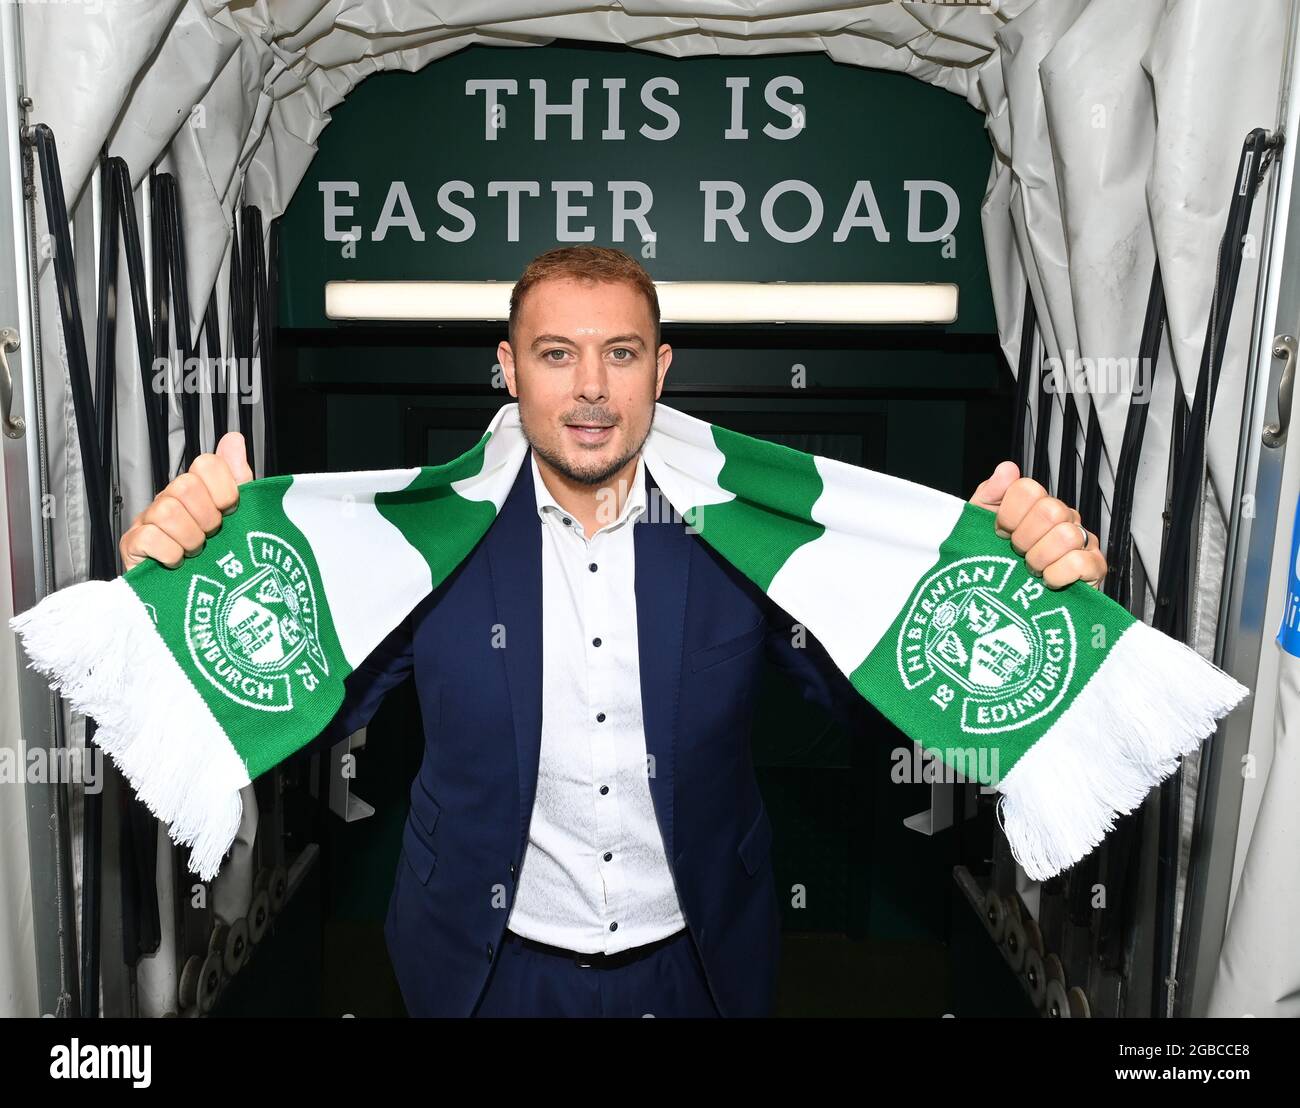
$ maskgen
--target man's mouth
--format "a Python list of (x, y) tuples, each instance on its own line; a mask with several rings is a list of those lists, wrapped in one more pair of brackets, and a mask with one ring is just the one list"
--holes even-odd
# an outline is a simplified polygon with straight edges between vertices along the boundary
[(613, 425), (607, 424), (581, 423), (570, 423), (565, 425), (577, 441), (592, 444), (603, 443), (612, 433)]

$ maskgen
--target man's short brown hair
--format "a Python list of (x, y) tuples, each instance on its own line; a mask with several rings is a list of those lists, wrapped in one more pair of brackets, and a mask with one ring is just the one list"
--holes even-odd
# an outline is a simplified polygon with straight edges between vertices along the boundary
[(638, 289), (647, 300), (654, 328), (653, 353), (660, 345), (660, 311), (654, 282), (644, 268), (633, 258), (620, 250), (596, 246), (572, 246), (552, 249), (532, 259), (512, 289), (508, 326), (508, 338), (514, 350), (518, 314), (525, 295), (536, 284), (544, 279), (561, 277), (593, 282), (626, 282)]

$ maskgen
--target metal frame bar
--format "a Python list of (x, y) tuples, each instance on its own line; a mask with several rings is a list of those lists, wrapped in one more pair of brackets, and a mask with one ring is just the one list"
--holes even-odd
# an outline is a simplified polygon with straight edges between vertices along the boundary
[(1266, 624), (1263, 598), (1246, 592), (1246, 580), (1267, 591), (1276, 530), (1279, 525), (1279, 494), (1285, 449), (1262, 450), (1262, 431), (1270, 398), (1275, 396), (1282, 365), (1272, 354), (1274, 331), (1292, 329), (1300, 315), (1300, 195), (1294, 179), (1297, 141), (1300, 137), (1300, 84), (1295, 80), (1300, 8), (1293, 0), (1283, 70), (1279, 131), (1285, 140), (1277, 152), (1269, 183), (1250, 357), (1245, 384), (1237, 460), (1226, 537), (1224, 580), (1213, 660), (1253, 690), (1250, 710), (1237, 710), (1222, 721), (1208, 768), (1204, 762), (1193, 831), (1193, 853), (1179, 942), (1175, 1015), (1198, 1016), (1205, 1012), (1226, 928), (1244, 786), (1240, 761), (1249, 749), (1262, 650), (1270, 629)]
[[(9, 358), (14, 371), (14, 410), (21, 410), (26, 426), (22, 438), (0, 437), (0, 452), (8, 502), (7, 524), (12, 574), (10, 585), (15, 610), (26, 610), (55, 587), (49, 520), (43, 517), (42, 506), (50, 485), (45, 465), (45, 414), (41, 387), (40, 320), (36, 292), (34, 211), (26, 203), (24, 159), (32, 156), (19, 142), (29, 104), (23, 65), (21, 6), (0, 4), (0, 40), (3, 95), (0, 99), (0, 180), (8, 184), (7, 208), (0, 222), (0, 264), (10, 267), (0, 285), (0, 317), (19, 332), (20, 346)], [(79, 1013), (78, 960), (68, 802), (62, 784), (24, 784), (25, 795), (39, 1014), (65, 1016)], [(27, 749), (59, 750), (68, 743), (58, 697), (20, 660), (17, 676), (19, 729)]]

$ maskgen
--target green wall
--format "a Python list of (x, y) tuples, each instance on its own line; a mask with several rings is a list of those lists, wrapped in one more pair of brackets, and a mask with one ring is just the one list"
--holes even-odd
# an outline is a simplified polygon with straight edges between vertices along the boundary
[[(514, 281), (530, 258), (558, 244), (556, 182), (590, 181), (593, 195), (567, 199), (587, 211), (558, 222), (640, 257), (655, 280), (942, 281), (960, 285), (959, 333), (994, 331), (979, 213), (992, 156), (979, 113), (960, 98), (907, 76), (837, 63), (820, 53), (755, 57), (673, 59), (634, 50), (574, 44), (525, 49), (472, 46), (415, 73), (393, 72), (367, 78), (333, 113), (316, 156), (283, 219), (282, 326), (324, 327), (323, 284), (330, 279), (458, 279)], [(766, 192), (782, 181), (806, 182), (823, 205), (820, 227), (802, 242), (779, 241), (764, 226), (761, 209)], [(950, 242), (909, 242), (909, 181), (939, 181), (953, 189), (960, 213)], [(715, 223), (716, 238), (708, 242), (703, 182), (735, 181), (745, 192), (738, 218), (748, 240), (738, 242), (726, 223)], [(653, 198), (646, 218), (655, 242), (644, 244), (634, 223), (614, 228), (609, 182), (643, 182)], [(544, 141), (537, 138), (537, 102), (570, 103), (574, 80), (586, 80), (580, 139), (567, 115), (546, 117)], [(779, 227), (794, 233), (811, 218), (810, 200), (792, 191), (774, 198), (771, 217)], [(936, 191), (915, 188), (918, 231), (940, 230), (950, 205)], [(508, 227), (506, 196), (488, 196), (490, 182), (536, 181), (537, 197), (519, 196), (517, 227)], [(518, 93), (500, 96), (497, 126), (489, 125), (487, 94), (466, 92), (468, 82), (515, 80)], [(846, 209), (868, 218), (872, 207), (854, 193), (857, 182), (869, 182), (879, 219), (874, 227), (856, 226), (835, 242)], [(734, 115), (729, 78), (748, 78), (739, 117), (748, 137), (727, 139)], [(616, 117), (625, 137), (611, 139), (606, 79), (624, 79)], [(383, 225), (382, 216), (396, 180), (406, 188), (390, 214), (413, 216), (417, 224)], [(643, 103), (643, 96), (676, 112), (675, 125)], [(326, 240), (329, 233), (360, 229), (355, 243)], [(452, 192), (441, 205), (439, 193), (450, 181), (473, 190)], [(643, 126), (661, 132), (672, 126), (672, 136), (658, 140), (642, 133)], [(784, 140), (764, 133), (768, 125), (794, 134)], [(328, 203), (353, 210), (326, 218)], [(338, 183), (355, 185), (355, 195), (335, 191)], [(676, 96), (655, 81), (675, 82)], [(770, 107), (768, 96), (795, 108)], [(455, 209), (471, 212), (472, 229)]]

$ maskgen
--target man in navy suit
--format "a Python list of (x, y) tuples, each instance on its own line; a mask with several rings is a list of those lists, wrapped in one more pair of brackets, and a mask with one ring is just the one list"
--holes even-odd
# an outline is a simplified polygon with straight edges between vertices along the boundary
[[(414, 674), (425, 732), (425, 757), (414, 782), (384, 935), (411, 1015), (739, 1016), (769, 1013), (778, 958), (781, 913), (770, 862), (772, 831), (749, 755), (752, 711), (765, 658), (791, 674), (805, 695), (857, 730), (869, 709), (818, 644), (669, 510), (640, 456), (672, 356), (661, 342), (655, 285), (637, 261), (614, 249), (571, 247), (550, 251), (531, 262), (512, 293), (509, 331), (497, 354), (532, 450), (494, 523), (469, 556), (394, 629), (351, 676), (341, 710), (315, 744), (330, 745), (367, 723), (390, 688)], [(997, 525), (1050, 587), (1103, 578), (1106, 561), (1076, 512), (1004, 461), (972, 498), (997, 512)], [(171, 566), (202, 545), (249, 477), (242, 440), (233, 431), (143, 511), (120, 542), (125, 568), (147, 555)]]

